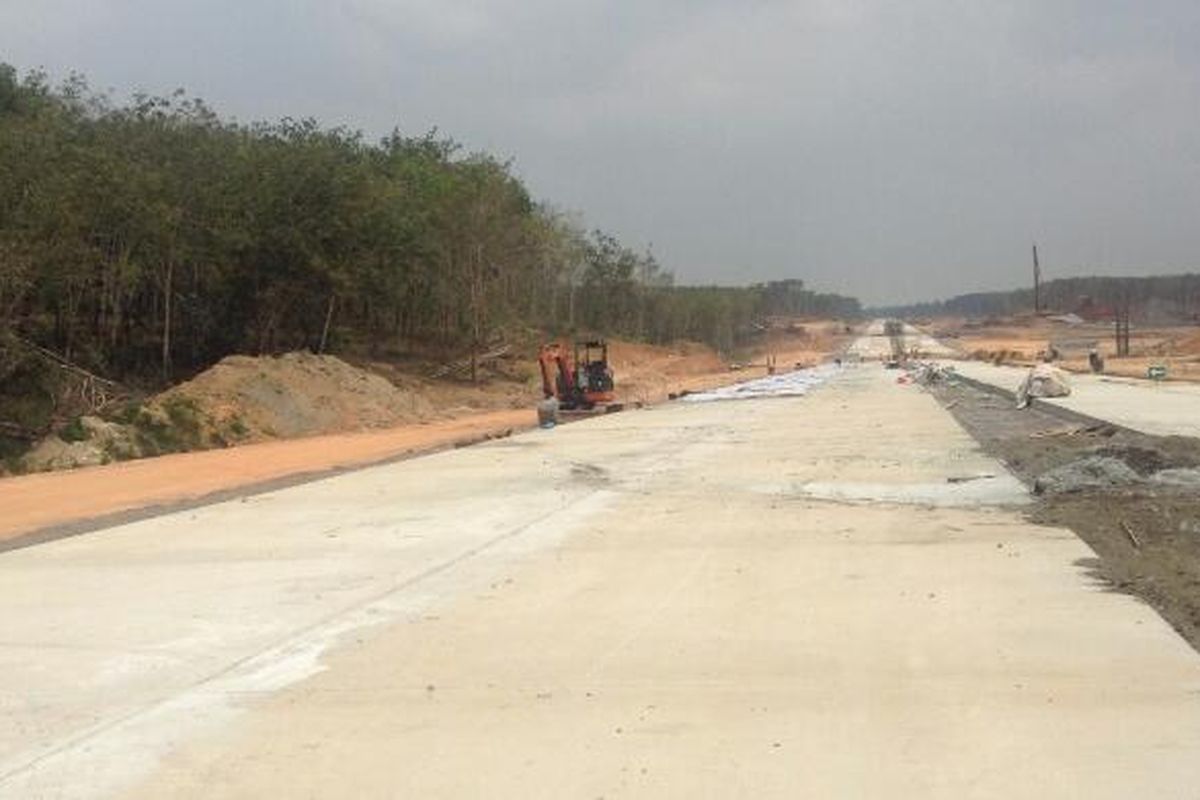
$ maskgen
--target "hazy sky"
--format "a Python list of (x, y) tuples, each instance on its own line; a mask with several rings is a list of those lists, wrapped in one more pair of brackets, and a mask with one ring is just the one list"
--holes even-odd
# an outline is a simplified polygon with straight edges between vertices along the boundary
[(1040, 241), (1046, 274), (1180, 272), (1200, 268), (1200, 8), (1198, 0), (687, 0), (191, 0), (0, 0), (0, 59), (24, 68), (83, 72), (100, 88), (162, 92), (181, 86), (241, 120), (307, 115), (381, 134), (396, 126), (413, 135), (435, 126), (468, 146), (511, 157), (537, 196), (583, 213), (589, 223), (653, 251), (681, 280), (731, 283), (800, 276), (816, 287), (854, 294), (869, 302), (904, 301), (1014, 285), (1027, 279), (1030, 241)]

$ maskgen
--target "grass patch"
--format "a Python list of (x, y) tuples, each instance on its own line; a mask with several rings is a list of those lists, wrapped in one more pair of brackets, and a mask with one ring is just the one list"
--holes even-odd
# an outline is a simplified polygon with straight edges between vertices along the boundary
[(244, 438), (249, 432), (248, 428), (241, 418), (234, 416), (229, 424), (229, 430), (237, 438)]
[(91, 436), (90, 431), (83, 425), (81, 416), (73, 416), (67, 423), (58, 433), (59, 438), (68, 443), (80, 442), (88, 440)]
[(132, 415), (132, 425), (139, 450), (147, 455), (156, 455), (200, 449), (205, 446), (200, 410), (194, 400), (177, 396), (166, 399), (161, 405), (161, 414), (140, 406)]
[(164, 401), (163, 407), (171, 424), (182, 441), (191, 443), (193, 446), (200, 443), (202, 427), (199, 408), (194, 400), (180, 396), (173, 396)]
[(0, 437), (0, 463), (5, 473), (12, 475), (21, 475), (27, 471), (23, 458), (24, 454), (29, 450), (28, 446), (23, 443), (19, 443)]

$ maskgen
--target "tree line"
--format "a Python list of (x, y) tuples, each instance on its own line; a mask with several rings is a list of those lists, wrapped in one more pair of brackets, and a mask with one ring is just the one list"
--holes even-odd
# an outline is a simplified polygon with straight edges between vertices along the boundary
[[(1062, 313), (1079, 313), (1092, 318), (1110, 319), (1117, 314), (1128, 314), (1132, 320), (1144, 323), (1200, 322), (1200, 274), (1189, 273), (1176, 275), (1137, 277), (1081, 277), (1058, 279), (1043, 283), (1040, 288), (1042, 308)], [(973, 317), (1000, 316), (1033, 311), (1035, 304), (1033, 288), (1017, 290), (973, 293), (956, 296), (945, 300), (871, 310), (881, 316), (964, 316)]]
[(770, 312), (852, 314), (859, 308), (853, 299), (810, 292), (798, 281), (742, 287), (679, 287), (649, 252), (638, 251), (534, 199), (508, 163), (487, 154), (468, 152), (436, 133), (415, 137), (394, 133), (374, 143), (355, 131), (291, 118), (272, 123), (242, 123), (221, 118), (203, 102), (178, 92), (167, 97), (139, 95), (117, 104), (76, 76), (55, 86), (41, 73), (22, 74), (0, 63), (0, 382), (15, 371), (14, 341), (27, 342), (104, 376), (151, 386), (184, 377), (232, 353), (272, 353), (296, 349), (382, 355), (416, 345), (447, 349), (480, 346), (511, 325), (560, 333), (583, 331), (665, 342), (688, 337), (729, 351), (753, 330), (755, 321)]

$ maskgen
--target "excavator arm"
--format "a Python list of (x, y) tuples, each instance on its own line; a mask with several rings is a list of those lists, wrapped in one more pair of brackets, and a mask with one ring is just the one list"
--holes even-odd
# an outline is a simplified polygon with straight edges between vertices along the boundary
[(542, 378), (544, 397), (549, 398), (553, 397), (564, 403), (570, 403), (574, 396), (574, 380), (565, 355), (560, 345), (555, 343), (542, 346), (539, 356), (539, 362)]

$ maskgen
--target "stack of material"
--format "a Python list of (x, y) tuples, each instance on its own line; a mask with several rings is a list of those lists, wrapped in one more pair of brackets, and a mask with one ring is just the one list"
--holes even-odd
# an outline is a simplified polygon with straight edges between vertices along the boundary
[[(469, 356), (459, 360), (442, 364), (431, 373), (434, 378), (441, 378), (452, 375), (464, 379), (471, 377), (473, 359)], [(508, 358), (511, 354), (511, 345), (502, 344), (474, 356), (474, 364), (476, 368), (483, 366), (502, 358)]]
[(952, 381), (957, 375), (955, 368), (950, 365), (942, 365), (926, 362), (920, 362), (909, 366), (908, 372), (914, 382), (923, 386), (931, 384)]
[(1071, 395), (1071, 388), (1065, 373), (1058, 369), (1047, 364), (1040, 364), (1030, 370), (1016, 390), (1017, 408), (1025, 408), (1029, 405), (1031, 398), (1065, 397)]

